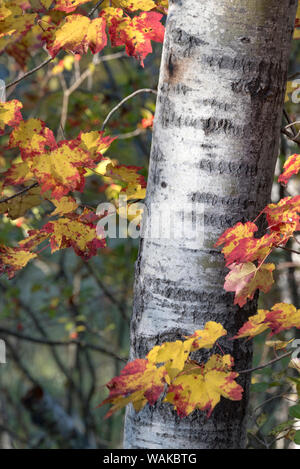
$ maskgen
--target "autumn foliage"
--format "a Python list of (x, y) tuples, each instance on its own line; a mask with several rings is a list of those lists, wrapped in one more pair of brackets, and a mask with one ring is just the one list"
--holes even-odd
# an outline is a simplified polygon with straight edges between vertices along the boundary
[[(53, 132), (44, 121), (35, 118), (23, 119), (21, 102), (13, 99), (0, 104), (0, 133), (10, 133), (6, 150), (19, 149), (20, 157), (2, 176), (0, 186), (4, 194), (0, 204), (0, 213), (14, 220), (45, 201), (51, 204), (52, 210), (46, 223), (38, 230), (29, 230), (25, 239), (12, 246), (0, 245), (0, 272), (11, 278), (31, 261), (48, 245), (52, 252), (70, 247), (86, 261), (106, 245), (105, 239), (95, 232), (99, 216), (92, 209), (78, 205), (74, 192), (83, 192), (88, 172), (93, 171), (104, 177), (109, 187), (117, 182), (129, 198), (145, 198), (146, 182), (140, 167), (118, 164), (106, 157), (105, 153), (115, 140), (103, 130), (81, 133), (74, 139), (56, 139)], [(163, 16), (168, 6), (166, 0), (105, 0), (94, 10), (96, 3), (85, 0), (40, 0), (32, 3), (26, 0), (9, 0), (0, 5), (0, 52), (10, 54), (23, 69), (32, 50), (45, 46), (51, 60), (64, 51), (71, 55), (71, 61), (88, 52), (96, 54), (102, 51), (109, 42), (114, 47), (123, 46), (127, 54), (136, 58), (143, 67), (148, 54), (152, 52), (152, 41), (162, 42), (164, 35)], [(168, 342), (155, 346), (144, 359), (138, 359), (127, 364), (119, 376), (112, 379), (107, 385), (109, 396), (101, 405), (112, 404), (107, 416), (131, 402), (138, 412), (148, 403), (153, 406), (160, 400), (173, 406), (180, 417), (185, 417), (196, 409), (204, 410), (209, 416), (222, 397), (235, 401), (241, 400), (243, 390), (236, 380), (240, 374), (235, 370), (231, 355), (213, 354), (204, 362), (198, 363), (191, 354), (201, 349), (211, 350), (220, 338), (228, 335), (222, 324), (208, 322), (192, 335), (173, 342)], [(234, 293), (234, 303), (241, 307), (254, 298), (258, 290), (266, 293), (272, 288), (275, 265), (267, 261), (273, 250), (285, 247), (299, 229), (300, 199), (299, 195), (282, 198), (277, 204), (268, 204), (255, 220), (237, 224), (225, 231), (214, 246), (222, 250), (228, 271), (224, 285), (225, 291)], [(278, 303), (269, 310), (260, 310), (245, 323), (232, 339), (251, 338), (267, 330), (273, 335), (293, 327), (300, 328), (300, 310), (290, 304)], [(300, 154), (288, 157), (278, 181), (285, 185), (300, 171)], [(145, 115), (141, 125), (145, 128), (153, 126), (153, 114)], [(56, 74), (68, 65), (64, 58), (56, 64)], [(266, 220), (267, 228), (263, 233), (259, 228), (260, 219)], [(295, 38), (299, 37), (299, 19), (296, 20)], [(90, 4), (90, 13), (86, 14), (80, 7)], [(8, 187), (12, 190), (12, 195), (4, 195)]]

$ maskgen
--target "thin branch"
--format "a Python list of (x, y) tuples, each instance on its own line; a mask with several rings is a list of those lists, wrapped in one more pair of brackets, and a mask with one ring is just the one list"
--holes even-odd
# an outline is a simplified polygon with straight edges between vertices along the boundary
[(292, 355), (293, 351), (290, 351), (274, 359), (269, 362), (258, 366), (254, 368), (245, 370), (237, 371), (237, 373), (242, 374), (251, 373), (257, 370), (259, 370), (269, 366), (283, 359)]
[(11, 196), (5, 198), (1, 200), (0, 199), (0, 204), (3, 203), (8, 202), (8, 201), (17, 197), (27, 192), (33, 188), (38, 186), (38, 183), (36, 182), (29, 186), (28, 186), (15, 194)]
[(298, 72), (297, 72), (292, 75), (288, 77), (288, 81), (291, 81), (299, 77), (300, 75), (300, 71)]
[(144, 93), (152, 93), (156, 95), (157, 95), (157, 91), (153, 89), (147, 88), (143, 88), (145, 89), (141, 89), (137, 90), (120, 101), (109, 113), (105, 119), (102, 126), (101, 130), (103, 131), (105, 128), (108, 122), (114, 113), (126, 102), (137, 95), (137, 94)]
[(15, 337), (21, 340), (43, 345), (54, 346), (61, 346), (78, 345), (84, 348), (90, 349), (110, 356), (116, 359), (121, 361), (126, 362), (126, 358), (123, 358), (116, 354), (112, 351), (108, 350), (103, 347), (96, 345), (87, 343), (77, 340), (62, 341), (58, 340), (52, 340), (44, 338), (37, 338), (16, 332), (6, 328), (0, 327), (0, 334), (6, 334), (4, 335)]
[[(62, 86), (63, 92), (63, 100), (62, 107), (59, 130), (63, 134), (65, 127), (68, 113), (69, 99), (72, 93), (76, 91), (81, 84), (94, 73), (94, 68), (87, 68), (75, 81), (68, 89), (62, 74), (59, 75)], [(123, 50), (122, 52), (118, 52), (114, 54), (108, 54), (104, 56), (99, 57), (95, 55), (92, 62), (94, 66), (95, 66), (103, 62), (121, 58), (126, 56), (126, 54)]]
[(50, 56), (46, 59), (46, 60), (34, 68), (30, 70), (12, 82), (11, 82), (6, 85), (6, 90), (22, 81), (24, 79), (31, 75), (40, 69), (48, 64), (53, 60), (55, 59)]
[(91, 17), (93, 14), (97, 9), (103, 2), (105, 0), (99, 0), (95, 6), (89, 13), (89, 14), (86, 16)]
[(145, 133), (145, 129), (141, 128), (136, 128), (136, 129), (130, 132), (114, 135), (114, 137), (118, 138), (118, 140), (123, 139), (128, 139), (139, 136), (140, 135), (144, 133)]
[(280, 248), (286, 251), (300, 255), (300, 252), (286, 247), (284, 246), (279, 245), (279, 246), (276, 247), (279, 248)]
[(103, 283), (95, 271), (91, 264), (92, 263), (87, 262), (84, 264), (86, 268), (90, 273), (104, 294), (110, 301), (113, 304), (117, 307), (120, 313), (124, 320), (128, 323), (128, 318), (126, 314), (126, 311), (122, 303), (119, 303), (118, 301), (113, 295), (110, 291)]

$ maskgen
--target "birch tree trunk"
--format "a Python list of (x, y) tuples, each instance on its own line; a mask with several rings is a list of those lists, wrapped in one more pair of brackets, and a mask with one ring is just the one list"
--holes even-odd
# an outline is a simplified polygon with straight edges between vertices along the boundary
[[(204, 205), (204, 239), (202, 245), (194, 246), (189, 241), (166, 239), (142, 239), (136, 269), (134, 310), (131, 325), (131, 359), (144, 357), (152, 346), (170, 340), (175, 340), (200, 328), (209, 320), (220, 322), (227, 329), (229, 338), (235, 334), (250, 314), (256, 314), (256, 301), (249, 303), (242, 309), (233, 305), (233, 295), (225, 292), (223, 286), (226, 273), (223, 256), (213, 247), (220, 234), (237, 222), (252, 220), (269, 201), (277, 155), (289, 55), (297, 4), (297, 0), (172, 0), (169, 10), (161, 67), (147, 193), (147, 206), (154, 204), (165, 208), (170, 204), (179, 206), (174, 225), (180, 222), (180, 211), (193, 202)], [(154, 407), (147, 406), (137, 415), (131, 407), (127, 411), (125, 427), (125, 448), (194, 448), (240, 448), (245, 446), (246, 438), (247, 405), (249, 396), (249, 375), (241, 375), (238, 380), (245, 390), (242, 402), (222, 400), (208, 420), (203, 413), (196, 411), (189, 418), (180, 419), (168, 404), (159, 404)], [(220, 342), (225, 352), (234, 355), (237, 370), (251, 368), (252, 354), (250, 341), (246, 345), (241, 341)], [(154, 212), (150, 210), (146, 225), (158, 223)]]

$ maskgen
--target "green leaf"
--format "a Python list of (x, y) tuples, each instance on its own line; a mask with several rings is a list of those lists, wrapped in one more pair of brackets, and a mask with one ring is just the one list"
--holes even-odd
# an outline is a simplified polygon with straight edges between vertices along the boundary
[(289, 415), (295, 418), (296, 418), (300, 419), (300, 405), (296, 405), (289, 408)]

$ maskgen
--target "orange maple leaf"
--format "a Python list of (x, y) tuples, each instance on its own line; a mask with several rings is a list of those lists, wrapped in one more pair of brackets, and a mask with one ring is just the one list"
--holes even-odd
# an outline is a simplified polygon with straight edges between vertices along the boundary
[(300, 169), (300, 154), (292, 154), (287, 160), (284, 165), (284, 171), (278, 178), (278, 182), (282, 182), (285, 186), (287, 184), (292, 175), (297, 175)]
[(278, 303), (273, 306), (270, 311), (268, 310), (258, 310), (257, 314), (249, 318), (249, 319), (242, 327), (234, 338), (254, 337), (268, 329), (271, 329), (271, 336), (285, 330), (295, 327), (300, 329), (300, 309), (297, 310), (294, 305), (285, 303)]
[(231, 271), (228, 274), (225, 279), (224, 290), (231, 292), (235, 292), (235, 297), (234, 304), (237, 304), (241, 307), (245, 305), (248, 299), (252, 300), (257, 289), (259, 289), (265, 293), (269, 291), (274, 282), (272, 273), (275, 268), (275, 264), (264, 264), (257, 268), (253, 263), (249, 262), (248, 263), (238, 264), (233, 264), (229, 266)]

